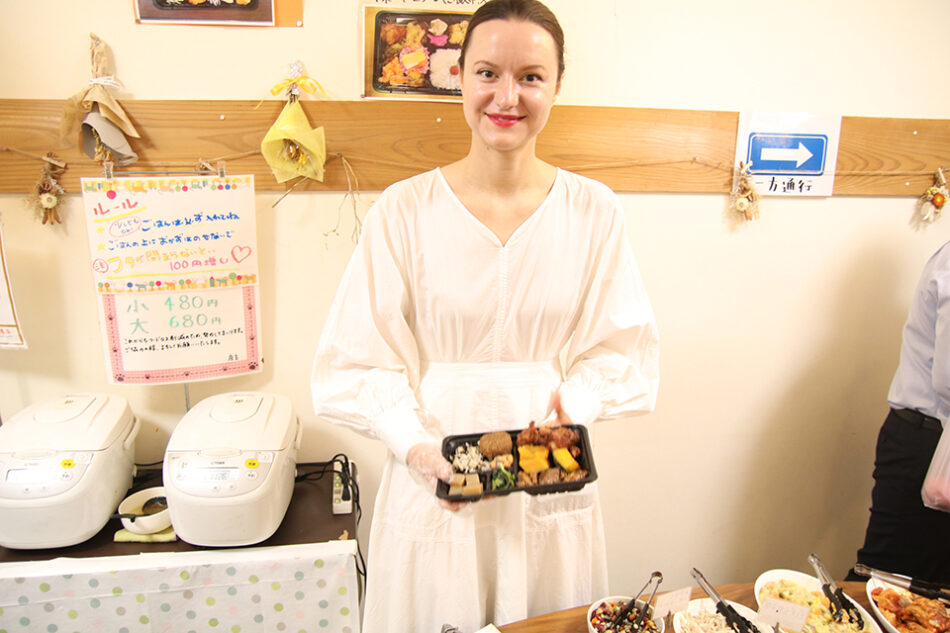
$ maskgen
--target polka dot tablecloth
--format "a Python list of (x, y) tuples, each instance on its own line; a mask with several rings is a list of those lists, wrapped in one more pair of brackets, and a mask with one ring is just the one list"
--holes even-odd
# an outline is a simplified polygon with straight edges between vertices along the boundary
[[(175, 632), (254, 633), (258, 632), (317, 633), (360, 633), (355, 541), (329, 543), (265, 548), (240, 549), (88, 559), (89, 565), (83, 565), (83, 559), (61, 559), (36, 563), (0, 565), (0, 633), (62, 633), (102, 631), (112, 633)], [(57, 566), (70, 573), (51, 573)]]

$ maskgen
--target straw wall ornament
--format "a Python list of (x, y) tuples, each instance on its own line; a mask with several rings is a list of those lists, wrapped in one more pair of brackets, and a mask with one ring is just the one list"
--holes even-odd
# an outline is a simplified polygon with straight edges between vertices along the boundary
[(120, 166), (131, 164), (139, 158), (130, 146), (126, 136), (138, 138), (139, 134), (122, 108), (110, 92), (109, 88), (118, 88), (122, 86), (112, 75), (107, 73), (106, 44), (94, 34), (90, 33), (91, 78), (85, 88), (78, 92), (66, 102), (61, 122), (61, 135), (65, 138), (71, 136), (79, 124), (81, 145), (85, 154), (98, 162), (111, 161)]
[(732, 189), (730, 195), (730, 208), (749, 221), (759, 218), (759, 201), (760, 197), (755, 188), (748, 165), (740, 161), (739, 165), (734, 170)]
[(45, 157), (50, 160), (45, 160), (39, 178), (27, 200), (28, 205), (32, 207), (42, 219), (42, 224), (57, 224), (62, 222), (58, 212), (58, 208), (65, 191), (58, 181), (66, 168), (65, 164), (55, 160), (54, 154), (50, 152)]
[(934, 174), (934, 184), (926, 190), (919, 200), (919, 217), (922, 222), (932, 223), (938, 218), (947, 201), (949, 196), (947, 184), (942, 168), (938, 168)]

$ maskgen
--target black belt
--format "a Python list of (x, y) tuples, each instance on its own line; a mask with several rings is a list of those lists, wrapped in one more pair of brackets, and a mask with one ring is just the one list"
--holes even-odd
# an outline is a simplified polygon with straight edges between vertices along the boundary
[(923, 428), (930, 430), (934, 430), (938, 432), (942, 432), (942, 425), (937, 418), (927, 415), (913, 409), (902, 409), (892, 408), (892, 410), (897, 416), (906, 421), (917, 424)]

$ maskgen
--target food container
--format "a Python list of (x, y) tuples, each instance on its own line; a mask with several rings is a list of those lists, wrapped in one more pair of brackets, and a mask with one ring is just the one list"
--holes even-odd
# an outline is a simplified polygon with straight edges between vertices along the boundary
[[(793, 570), (783, 569), (773, 569), (764, 572), (758, 576), (754, 584), (754, 595), (757, 605), (761, 608), (763, 600), (760, 596), (765, 585), (770, 582), (777, 582), (781, 580), (786, 580), (798, 584), (808, 591), (822, 595), (821, 582), (817, 577)], [(882, 633), (881, 629), (875, 620), (862, 606), (852, 599), (864, 622), (866, 633)], [(827, 609), (827, 607), (817, 606), (812, 609)]]
[(237, 3), (226, 0), (225, 5), (218, 2), (202, 2), (198, 4), (191, 2), (182, 2), (179, 0), (152, 0), (154, 6), (159, 9), (176, 10), (182, 9), (186, 10), (193, 9), (213, 9), (219, 7), (230, 9), (256, 9), (259, 0), (247, 0), (242, 3)]
[[(690, 601), (686, 610), (674, 613), (672, 621), (674, 633), (685, 633), (686, 625), (686, 615), (696, 617), (702, 613), (717, 614), (716, 602), (709, 598), (695, 599)], [(762, 633), (772, 633), (771, 628), (755, 621), (757, 616), (755, 611), (739, 603), (727, 600), (726, 602), (741, 616), (750, 622)]]
[[(597, 479), (597, 472), (594, 463), (587, 428), (582, 425), (563, 425), (579, 434), (579, 439), (576, 445), (580, 448), (580, 454), (575, 458), (581, 469), (587, 471), (587, 476), (576, 481), (572, 481), (516, 487), (498, 490), (491, 490), (491, 472), (484, 472), (479, 474), (483, 490), (481, 494), (470, 495), (450, 494), (449, 484), (439, 480), (436, 490), (437, 497), (453, 501), (474, 501), (487, 496), (509, 494), (513, 492), (526, 492), (530, 494), (545, 494), (580, 490), (586, 485)], [(442, 441), (442, 454), (451, 463), (458, 447), (467, 444), (477, 445), (484, 432), (460, 435), (448, 436)], [(519, 469), (519, 457), (515, 439), (523, 429), (505, 431), (512, 437), (514, 463), (509, 470), (517, 480)], [(550, 453), (547, 459), (550, 467), (558, 466)]]
[[(601, 633), (605, 629), (597, 627), (591, 622), (596, 610), (605, 603), (617, 606), (617, 612), (631, 600), (631, 596), (608, 596), (592, 603), (587, 612), (586, 620), (588, 633)], [(662, 618), (658, 620), (653, 620), (657, 633), (664, 633), (665, 629), (665, 624)], [(639, 609), (643, 608), (645, 603), (638, 599), (635, 606)], [(622, 626), (612, 630), (620, 633), (626, 630)], [(648, 613), (652, 614), (652, 606), (650, 606)], [(651, 628), (650, 633), (653, 633)]]

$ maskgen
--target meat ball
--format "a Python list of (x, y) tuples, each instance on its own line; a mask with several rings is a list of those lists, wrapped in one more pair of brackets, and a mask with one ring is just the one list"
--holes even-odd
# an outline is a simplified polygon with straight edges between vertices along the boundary
[(483, 434), (479, 440), (478, 445), (481, 452), (485, 458), (489, 459), (512, 452), (512, 438), (507, 432), (501, 431)]

